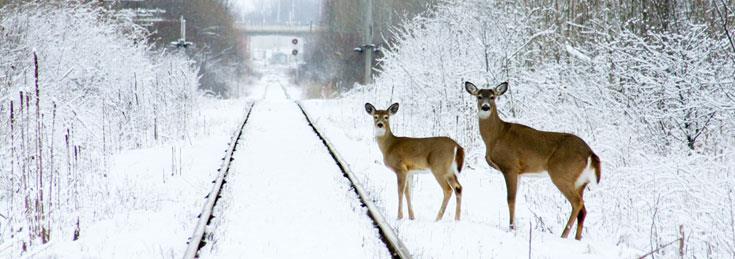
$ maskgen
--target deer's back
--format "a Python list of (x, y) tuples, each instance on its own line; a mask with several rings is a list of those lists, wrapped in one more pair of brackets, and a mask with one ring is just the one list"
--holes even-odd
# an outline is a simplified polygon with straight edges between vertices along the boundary
[(577, 156), (584, 159), (591, 153), (591, 149), (582, 139), (575, 135), (570, 133), (543, 131), (537, 130), (521, 124), (509, 123), (509, 125), (495, 143), (494, 147), (488, 146), (488, 151), (489, 159), (499, 166), (509, 168), (516, 168), (525, 172), (538, 172), (546, 170), (548, 161), (554, 156), (563, 155), (567, 157), (573, 158)]
[(433, 164), (440, 163), (447, 163), (448, 166), (453, 161), (455, 149), (458, 145), (455, 141), (447, 137), (412, 138), (408, 137), (397, 137), (397, 141), (387, 149), (390, 156), (385, 156), (386, 164), (390, 166), (404, 166), (409, 170), (414, 170), (429, 169)]

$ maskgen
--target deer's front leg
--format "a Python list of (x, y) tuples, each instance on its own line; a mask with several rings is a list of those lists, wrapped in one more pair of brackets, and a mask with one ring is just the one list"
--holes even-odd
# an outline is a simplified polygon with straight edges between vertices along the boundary
[(412, 206), (412, 194), (413, 174), (407, 174), (405, 187), (403, 188), (405, 189), (406, 201), (408, 209), (409, 218), (410, 220), (414, 220), (415, 219), (414, 212)]
[(403, 203), (403, 198), (406, 186), (406, 177), (405, 173), (401, 172), (396, 172), (397, 178), (398, 203), (398, 209), (397, 218), (402, 220), (403, 216), (403, 209), (402, 211)]
[(516, 197), (517, 187), (518, 174), (514, 172), (508, 171), (502, 171), (505, 179), (507, 194), (507, 201), (509, 212), (509, 226), (511, 230), (515, 230), (515, 222), (514, 218), (515, 210), (515, 201)]

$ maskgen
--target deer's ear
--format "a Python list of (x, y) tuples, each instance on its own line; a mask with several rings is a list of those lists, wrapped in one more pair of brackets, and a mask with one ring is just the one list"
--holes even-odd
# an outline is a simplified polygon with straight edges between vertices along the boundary
[(495, 87), (494, 91), (497, 97), (498, 96), (502, 95), (507, 91), (508, 87), (508, 82), (503, 82), (499, 84), (499, 85)]
[(368, 103), (365, 104), (365, 109), (368, 114), (372, 115), (374, 114), (376, 110), (374, 106), (372, 104)]
[(388, 109), (389, 113), (392, 115), (396, 114), (397, 113), (399, 108), (399, 104), (397, 103), (395, 103), (391, 105)]
[(475, 96), (477, 95), (479, 90), (478, 90), (477, 86), (476, 86), (472, 83), (468, 81), (466, 82), (465, 83), (465, 90), (470, 94)]

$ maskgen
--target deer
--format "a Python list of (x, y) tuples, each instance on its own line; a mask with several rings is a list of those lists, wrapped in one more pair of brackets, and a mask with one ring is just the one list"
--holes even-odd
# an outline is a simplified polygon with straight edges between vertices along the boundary
[(511, 230), (515, 229), (515, 202), (519, 176), (532, 174), (547, 173), (552, 182), (570, 203), (572, 207), (571, 214), (560, 237), (567, 238), (576, 219), (577, 225), (575, 240), (581, 240), (584, 221), (587, 213), (583, 198), (585, 188), (592, 182), (599, 183), (601, 176), (600, 160), (585, 141), (573, 134), (567, 133), (540, 131), (525, 125), (503, 121), (499, 116), (496, 104), (496, 98), (503, 95), (508, 90), (508, 82), (501, 83), (494, 88), (480, 89), (471, 82), (464, 82), (465, 90), (471, 95), (477, 97), (477, 104), (480, 134), (486, 148), (486, 162), (493, 168), (501, 172), (505, 180), (510, 221), (509, 226)]
[(397, 219), (403, 219), (403, 198), (405, 194), (409, 217), (410, 221), (415, 219), (411, 201), (411, 185), (414, 173), (429, 169), (443, 190), (443, 200), (435, 220), (439, 222), (443, 217), (453, 190), (456, 198), (455, 220), (459, 221), (461, 213), (462, 187), (456, 175), (461, 172), (464, 161), (464, 150), (459, 144), (449, 137), (416, 138), (395, 136), (392, 132), (389, 119), (398, 112), (399, 104), (395, 103), (385, 110), (377, 110), (371, 103), (365, 103), (365, 111), (373, 117), (375, 139), (383, 156), (384, 165), (395, 173), (397, 177), (398, 203)]

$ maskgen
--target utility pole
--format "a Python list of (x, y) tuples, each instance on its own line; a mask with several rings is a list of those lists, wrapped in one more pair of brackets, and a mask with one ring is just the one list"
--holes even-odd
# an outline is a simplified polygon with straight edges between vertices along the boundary
[(185, 20), (183, 15), (181, 16), (180, 17), (180, 25), (181, 39), (186, 40), (186, 20)]
[(186, 19), (185, 21), (183, 14), (180, 18), (180, 23), (181, 37), (179, 40), (171, 42), (170, 44), (175, 47), (180, 48), (188, 48), (193, 46), (193, 43), (191, 42), (186, 41)]
[(372, 43), (373, 35), (373, 0), (363, 0), (364, 5), (365, 16), (363, 20), (364, 26), (363, 44), (353, 49), (355, 52), (364, 53), (364, 79), (363, 81), (365, 85), (370, 84), (372, 80), (372, 66), (373, 52), (377, 52), (381, 51), (380, 47)]
[[(372, 44), (373, 20), (373, 13), (372, 15), (373, 7), (373, 0), (365, 0), (365, 7), (364, 32), (364, 46), (375, 46)], [(371, 83), (372, 75), (372, 49), (368, 48), (365, 48), (364, 55), (365, 61), (364, 70), (364, 84), (366, 85)]]

